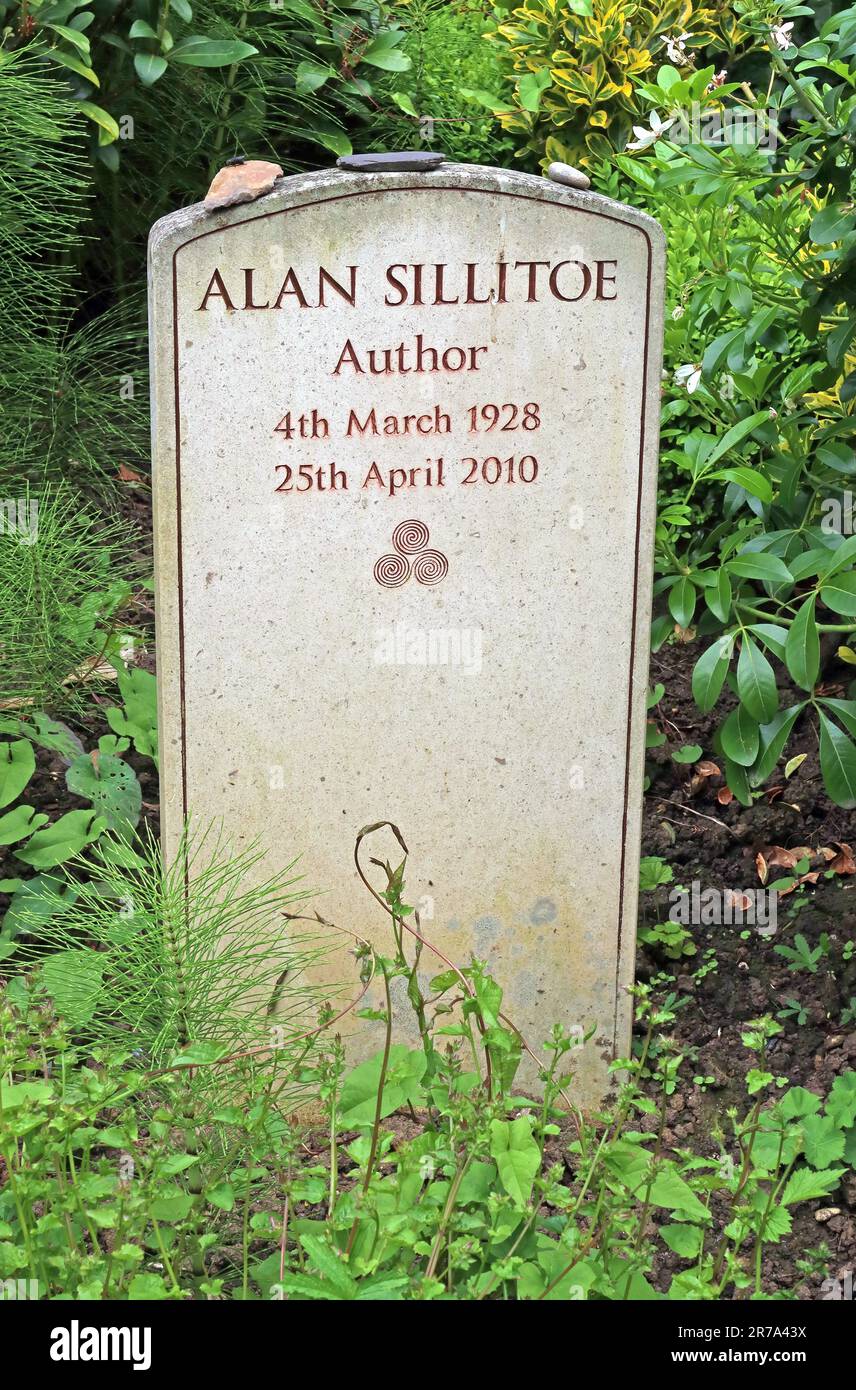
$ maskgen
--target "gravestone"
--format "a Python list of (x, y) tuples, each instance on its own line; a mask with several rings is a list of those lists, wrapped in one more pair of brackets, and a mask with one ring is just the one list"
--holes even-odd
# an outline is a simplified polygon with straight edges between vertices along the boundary
[[(400, 827), (410, 850), (405, 900), (420, 907), (423, 932), (457, 963), (483, 958), (505, 991), (504, 1009), (537, 1051), (554, 1021), (590, 1039), (575, 1057), (579, 1101), (595, 1103), (607, 1090), (607, 1062), (629, 1048), (642, 788), (662, 324), (663, 248), (661, 228), (639, 211), (533, 175), (451, 164), (426, 173), (329, 171), (283, 178), (258, 202), (209, 213), (200, 203), (157, 222), (150, 243), (158, 657), (165, 846), (173, 854), (187, 815), (199, 827), (220, 819), (237, 845), (260, 838), (278, 868), (297, 855), (320, 914), (387, 947), (388, 924), (357, 881), (353, 840), (364, 825), (388, 819)], [(341, 1026), (355, 1058), (380, 1047), (377, 1024), (348, 1020)], [(373, 850), (395, 858), (392, 841)]]

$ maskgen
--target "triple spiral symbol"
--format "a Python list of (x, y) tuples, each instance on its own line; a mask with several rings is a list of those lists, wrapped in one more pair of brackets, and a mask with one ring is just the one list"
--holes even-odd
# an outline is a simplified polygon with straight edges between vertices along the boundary
[[(413, 575), (418, 583), (430, 586), (439, 583), (448, 574), (448, 560), (442, 552), (428, 547), (429, 531), (423, 522), (416, 520), (407, 520), (398, 524), (393, 532), (392, 541), (395, 553), (386, 554), (380, 557), (374, 567), (374, 577), (382, 587), (395, 588), (403, 584)], [(407, 557), (415, 557), (412, 561)]]

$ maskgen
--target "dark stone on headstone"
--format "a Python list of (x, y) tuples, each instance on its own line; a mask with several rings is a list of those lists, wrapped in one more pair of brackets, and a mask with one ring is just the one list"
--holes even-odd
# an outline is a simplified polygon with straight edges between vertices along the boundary
[(344, 170), (355, 172), (425, 172), (436, 169), (445, 162), (446, 157), (443, 153), (431, 151), (401, 151), (358, 154), (341, 157), (337, 160), (337, 166)]

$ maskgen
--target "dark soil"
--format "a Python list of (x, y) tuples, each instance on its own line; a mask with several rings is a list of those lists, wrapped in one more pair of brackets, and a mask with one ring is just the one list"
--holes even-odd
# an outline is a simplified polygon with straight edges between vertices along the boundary
[[(838, 1074), (856, 1068), (856, 1020), (840, 1021), (856, 990), (856, 875), (828, 874), (822, 855), (810, 861), (819, 874), (816, 885), (804, 885), (780, 900), (776, 935), (765, 937), (751, 926), (693, 927), (697, 955), (678, 963), (640, 947), (637, 960), (638, 978), (645, 980), (664, 969), (677, 978), (673, 988), (688, 1001), (679, 1012), (671, 1034), (688, 1055), (668, 1111), (666, 1140), (675, 1147), (713, 1155), (719, 1151), (710, 1134), (716, 1126), (729, 1133), (728, 1107), (747, 1108), (744, 1078), (755, 1058), (740, 1042), (747, 1021), (766, 1013), (777, 1015), (793, 1000), (805, 1011), (805, 1022), (779, 1017), (785, 1031), (770, 1044), (771, 1070), (824, 1097)], [(822, 789), (815, 732), (807, 721), (796, 733), (787, 755), (808, 755), (786, 784), (779, 774), (751, 809), (716, 800), (724, 780), (715, 777), (699, 778), (695, 767), (673, 763), (669, 751), (687, 744), (701, 744), (704, 759), (716, 762), (710, 738), (721, 715), (700, 715), (690, 693), (690, 675), (698, 650), (676, 645), (652, 657), (651, 683), (663, 683), (666, 692), (653, 714), (668, 743), (649, 755), (650, 788), (645, 801), (643, 854), (661, 856), (674, 870), (674, 884), (738, 891), (761, 886), (755, 859), (771, 846), (825, 848), (856, 842), (856, 816), (833, 806)], [(819, 1298), (824, 1274), (856, 1269), (856, 1177), (851, 1175), (836, 1195), (795, 1208), (793, 1233), (765, 1251), (765, 1288), (796, 1290), (802, 1298)], [(830, 948), (815, 972), (791, 970), (774, 948), (791, 942), (798, 932), (814, 947), (826, 932)], [(830, 1251), (826, 1270), (807, 1276), (795, 1264), (824, 1243)], [(655, 921), (667, 918), (670, 885), (653, 895), (654, 904), (641, 910)], [(707, 950), (715, 952), (716, 970), (697, 983), (692, 977)], [(661, 1282), (682, 1261), (665, 1251), (661, 1261)], [(840, 1212), (819, 1223), (814, 1213), (835, 1207)], [(704, 1090), (692, 1081), (696, 1075), (715, 1078)], [(784, 869), (773, 869), (769, 880), (786, 876)]]

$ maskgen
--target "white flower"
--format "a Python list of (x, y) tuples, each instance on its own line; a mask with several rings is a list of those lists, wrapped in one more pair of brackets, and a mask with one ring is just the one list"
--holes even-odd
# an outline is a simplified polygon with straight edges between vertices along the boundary
[(692, 364), (686, 364), (677, 368), (674, 374), (674, 380), (677, 385), (685, 385), (689, 394), (693, 393), (699, 385), (702, 369), (700, 365)]
[(660, 121), (659, 114), (655, 111), (650, 114), (650, 129), (634, 126), (633, 130), (636, 140), (628, 143), (626, 147), (628, 151), (635, 151), (644, 149), (650, 146), (674, 124), (674, 118), (664, 121)]
[(678, 66), (685, 65), (688, 60), (686, 56), (686, 41), (692, 37), (691, 33), (686, 32), (677, 36), (670, 37), (665, 40), (668, 55), (671, 62)]
[(683, 317), (685, 310), (683, 305), (677, 305), (673, 308), (671, 318), (676, 321)]
[(786, 51), (792, 46), (791, 33), (794, 26), (793, 22), (789, 22), (782, 25), (774, 27), (771, 31), (771, 36), (778, 48), (782, 51)]

